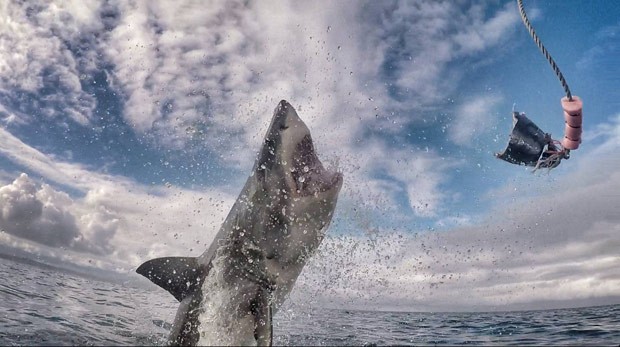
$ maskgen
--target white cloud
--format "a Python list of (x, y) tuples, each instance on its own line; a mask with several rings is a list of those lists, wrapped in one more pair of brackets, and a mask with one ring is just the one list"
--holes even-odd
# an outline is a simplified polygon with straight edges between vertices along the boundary
[[(46, 184), (37, 184), (25, 174), (21, 174), (13, 183), (0, 187), (0, 228), (6, 233), (50, 247), (64, 247), (83, 253), (84, 258), (96, 259), (104, 269), (125, 269), (136, 266), (147, 259), (169, 255), (199, 255), (204, 251), (214, 236), (234, 200), (231, 195), (217, 190), (205, 191), (194, 191), (173, 187), (161, 189), (144, 187), (134, 182), (128, 186), (126, 179), (120, 177), (116, 180), (102, 179), (94, 172), (82, 172), (82, 176), (88, 174), (93, 185), (82, 198), (72, 197)], [(42, 250), (38, 246), (13, 240), (11, 244), (28, 249)]]
[(466, 215), (456, 214), (458, 215), (452, 215), (439, 219), (435, 224), (436, 227), (444, 229), (450, 228), (467, 226), (472, 225), (472, 216)]
[[(386, 53), (409, 58), (396, 60), (394, 66), (397, 78), (395, 84), (411, 97), (403, 103), (407, 108), (429, 106), (453, 92), (459, 85), (462, 69), (453, 69), (448, 65), (455, 61), (465, 59), (500, 45), (511, 35), (519, 20), (514, 4), (509, 2), (501, 9), (488, 17), (486, 4), (475, 4), (469, 7), (464, 7), (448, 2), (422, 1), (420, 2), (399, 2), (388, 10), (376, 8), (374, 13), (386, 13), (380, 17), (379, 30), (376, 23), (366, 29), (364, 40), (384, 54), (381, 64), (386, 62)], [(383, 7), (385, 3), (377, 3), (373, 6)]]
[(13, 162), (26, 168), (30, 171), (38, 174), (57, 183), (68, 185), (73, 185), (73, 180), (71, 176), (63, 172), (58, 166), (62, 164), (55, 161), (54, 158), (50, 158), (39, 151), (29, 146), (5, 129), (0, 128), (0, 154), (7, 158)]
[[(138, 132), (158, 134), (156, 139), (175, 147), (184, 147), (191, 138), (198, 138), (230, 165), (249, 166), (277, 102), (284, 98), (292, 102), (313, 131), (319, 152), (338, 155), (343, 165), (355, 166), (362, 161), (371, 166), (363, 168), (365, 172), (375, 172), (382, 153), (371, 161), (361, 160), (358, 141), (366, 129), (375, 128), (385, 132), (397, 132), (414, 119), (418, 108), (428, 106), (450, 93), (458, 85), (459, 75), (447, 65), (454, 60), (469, 57), (499, 44), (518, 22), (513, 6), (506, 6), (487, 18), (484, 6), (477, 5), (465, 10), (448, 3), (426, 2), (365, 3), (351, 2), (331, 2), (322, 4), (281, 2), (267, 6), (261, 3), (215, 2), (207, 10), (190, 1), (171, 5), (164, 2), (139, 2), (118, 4), (120, 16), (118, 24), (110, 33), (103, 49), (114, 64), (113, 78), (125, 96), (125, 116)], [(436, 170), (431, 170), (425, 184), (393, 175), (399, 184), (411, 185), (405, 190), (427, 196), (421, 201), (410, 201), (417, 211), (440, 203), (441, 175), (432, 177)], [(393, 71), (399, 76), (395, 85), (407, 95), (397, 100), (389, 96), (389, 86), (385, 82), (386, 64), (394, 64)], [(416, 35), (397, 34), (405, 26)], [(414, 154), (408, 159), (427, 168)], [(393, 59), (397, 56), (412, 56), (411, 60)], [(370, 185), (379, 186), (386, 182), (376, 181)], [(473, 36), (480, 41), (472, 47)]]
[[(118, 228), (110, 240), (113, 250), (112, 257), (124, 262), (126, 265), (135, 266), (146, 260), (157, 257), (174, 255), (195, 256), (200, 255), (207, 247), (215, 235), (234, 201), (233, 195), (218, 190), (202, 191), (187, 190), (172, 186), (163, 190), (151, 190), (136, 184), (129, 190), (119, 189), (110, 184), (96, 189), (92, 189), (80, 203), (81, 222), (86, 235), (101, 228), (107, 238), (111, 228)], [(103, 220), (109, 224), (97, 223)]]
[(12, 184), (0, 187), (0, 207), (2, 212), (0, 216), (0, 228), (9, 233), (20, 237), (56, 247), (81, 247), (86, 246), (81, 242), (82, 237), (76, 225), (74, 217), (67, 209), (71, 205), (71, 200), (66, 194), (53, 190), (48, 185), (38, 186), (25, 174), (21, 174)]
[(14, 113), (9, 110), (1, 104), (0, 105), (0, 117), (2, 117), (2, 121), (5, 125), (9, 125), (15, 123), (21, 124), (25, 124), (25, 122), (19, 117)]
[[(166, 188), (145, 186), (125, 177), (105, 174), (90, 170), (81, 165), (59, 161), (25, 144), (5, 130), (0, 129), (0, 152), (28, 171), (68, 188), (83, 192), (84, 197), (73, 197), (47, 184), (37, 184), (24, 173), (14, 181), (0, 188), (0, 226), (9, 234), (54, 247), (68, 247), (75, 251), (88, 253), (97, 262), (86, 264), (91, 266), (98, 264), (108, 269), (128, 268), (153, 257), (177, 254), (184, 255), (199, 255), (207, 246), (215, 234), (234, 200), (234, 196), (229, 192), (215, 188), (202, 191), (183, 189), (171, 185)], [(45, 248), (16, 240), (6, 242), (30, 250), (40, 251)], [(66, 259), (78, 259), (74, 256)]]
[[(293, 297), (296, 302), (317, 301), (337, 306), (408, 310), (444, 310), (448, 311), (475, 310), (531, 309), (541, 307), (599, 303), (603, 300), (620, 300), (620, 259), (617, 250), (620, 245), (617, 236), (620, 231), (620, 220), (617, 213), (618, 196), (603, 191), (620, 191), (620, 176), (611, 173), (601, 184), (580, 187), (577, 191), (510, 206), (510, 213), (500, 218), (491, 217), (476, 226), (458, 227), (450, 231), (418, 234), (414, 236), (386, 231), (375, 238), (357, 237), (328, 239), (308, 266)], [(575, 198), (579, 198), (579, 206), (575, 207)], [(583, 222), (575, 223), (575, 218)]]
[(401, 183), (404, 187), (409, 204), (414, 214), (424, 217), (435, 217), (438, 213), (442, 211), (441, 207), (449, 193), (442, 184), (446, 182), (448, 176), (446, 171), (460, 165), (458, 162), (449, 162), (441, 159), (433, 153), (420, 153), (412, 154), (405, 151), (385, 150), (384, 153), (390, 153), (389, 159), (384, 157), (386, 159), (374, 164), (379, 167), (383, 167), (391, 177)]
[[(452, 63), (473, 59), (485, 50), (498, 48), (519, 22), (512, 2), (490, 15), (485, 5), (461, 6), (433, 1), (378, 3), (339, 2), (317, 3), (285, 2), (273, 4), (214, 1), (208, 8), (199, 2), (135, 2), (108, 2), (106, 19), (96, 3), (42, 6), (35, 19), (26, 17), (22, 8), (9, 3), (2, 5), (4, 24), (14, 36), (0, 39), (0, 43), (17, 52), (14, 58), (1, 54), (0, 69), (13, 69), (0, 84), (3, 94), (18, 89), (35, 94), (45, 87), (44, 72), (48, 66), (66, 90), (54, 98), (76, 121), (87, 123), (94, 101), (80, 89), (78, 75), (90, 66), (59, 42), (77, 40), (80, 35), (109, 26), (110, 32), (101, 32), (91, 52), (114, 64), (108, 76), (123, 96), (124, 116), (137, 133), (170, 147), (183, 148), (192, 139), (199, 139), (231, 165), (249, 167), (277, 102), (283, 98), (291, 101), (312, 130), (321, 159), (338, 157), (346, 178), (340, 208), (354, 206), (350, 215), (339, 211), (340, 224), (360, 226), (370, 237), (329, 238), (311, 263), (296, 290), (309, 290), (331, 302), (345, 300), (354, 305), (396, 306), (404, 301), (413, 307), (449, 309), (456, 304), (485, 307), (539, 300), (603, 297), (619, 292), (617, 245), (617, 164), (611, 151), (609, 159), (583, 165), (583, 170), (557, 183), (569, 187), (571, 177), (590, 177), (585, 186), (508, 206), (500, 205), (487, 221), (473, 224), (469, 216), (454, 216), (438, 220), (437, 225), (463, 224), (450, 231), (413, 236), (378, 229), (371, 210), (398, 219), (399, 201), (404, 200), (416, 217), (438, 217), (453, 192), (446, 191), (450, 170), (462, 163), (411, 148), (396, 148), (388, 139), (366, 134), (373, 131), (402, 135), (406, 126), (414, 126), (419, 113), (459, 87), (462, 69), (453, 69)], [(206, 248), (232, 204), (235, 193), (213, 189), (203, 191), (143, 186), (128, 178), (103, 174), (78, 164), (59, 161), (31, 147), (0, 128), (0, 153), (45, 180), (83, 192), (83, 196), (67, 196), (56, 187), (36, 184), (23, 178), (4, 185), (3, 223), (32, 221), (46, 227), (43, 234), (14, 229), (10, 233), (53, 246), (64, 244), (77, 251), (107, 254), (101, 257), (88, 254), (98, 267), (128, 268), (150, 258), (168, 255), (197, 255)], [(463, 103), (449, 131), (450, 139), (461, 146), (469, 144), (499, 98), (483, 95)], [(617, 147), (618, 127), (614, 122), (596, 130), (609, 138), (599, 149)], [(3, 242), (38, 253), (45, 247), (2, 234)], [(4, 104), (0, 112), (7, 120), (24, 115)], [(573, 201), (581, 203), (579, 210), (570, 209)], [(57, 30), (57, 36), (46, 36), (50, 29)]]
[(494, 95), (480, 95), (468, 99), (458, 108), (448, 129), (448, 135), (451, 141), (459, 145), (473, 148), (475, 139), (486, 132), (493, 127), (493, 121), (496, 117), (493, 116), (493, 108), (503, 99)]
[(610, 118), (608, 122), (603, 123), (599, 123), (596, 127), (584, 133), (583, 140), (585, 142), (590, 142), (599, 141), (600, 139), (604, 139), (603, 144), (596, 149), (600, 152), (607, 151), (620, 147), (620, 113), (615, 116)]
[[(355, 67), (353, 62), (341, 62), (340, 56), (347, 54), (336, 47), (351, 45), (340, 38), (347, 32), (338, 33), (338, 28), (347, 28), (335, 20), (329, 33), (330, 20), (342, 5), (334, 3), (324, 4), (326, 9), (304, 4), (284, 2), (268, 6), (249, 3), (223, 1), (212, 3), (208, 10), (196, 3), (139, 2), (120, 5), (121, 19), (110, 35), (104, 49), (115, 66), (113, 77), (126, 96), (125, 116), (138, 132), (154, 132), (166, 135), (157, 139), (173, 146), (182, 146), (192, 137), (204, 138), (210, 146), (232, 161), (248, 165), (251, 158), (243, 153), (239, 159), (237, 148), (257, 148), (274, 107), (280, 99), (286, 99), (319, 117), (308, 121), (320, 121), (331, 113), (336, 102), (332, 95), (353, 91), (358, 82), (349, 73)], [(276, 16), (272, 6), (278, 7), (278, 13), (304, 13), (304, 16)]]
[[(11, 77), (4, 85), (21, 83), (20, 88), (36, 94), (46, 85), (41, 74), (52, 69), (65, 89), (53, 99), (74, 119), (86, 123), (95, 101), (81, 90), (78, 77), (99, 65), (111, 63), (112, 70), (107, 72), (112, 86), (121, 92), (124, 109), (123, 116), (139, 135), (149, 137), (157, 144), (188, 150), (202, 150), (206, 147), (219, 155), (221, 164), (249, 168), (274, 108), (280, 99), (290, 100), (313, 131), (318, 151), (331, 158), (338, 156), (343, 167), (354, 167), (365, 162), (359, 173), (385, 170), (389, 178), (361, 177), (371, 191), (353, 192), (366, 197), (380, 195), (386, 184), (405, 192), (416, 215), (434, 216), (446, 192), (440, 190), (448, 176), (439, 174), (447, 168), (428, 155), (401, 150), (398, 159), (416, 166), (409, 174), (400, 174), (402, 165), (382, 158), (388, 147), (377, 137), (376, 148), (365, 152), (359, 151), (359, 142), (367, 128), (397, 134), (418, 117), (418, 113), (455, 90), (461, 75), (449, 65), (453, 61), (473, 56), (502, 42), (518, 21), (512, 4), (488, 14), (485, 5), (461, 6), (431, 1), (378, 3), (330, 2), (320, 4), (283, 1), (271, 4), (223, 1), (211, 2), (207, 8), (200, 2), (137, 1), (101, 3), (44, 3), (29, 17), (22, 5), (5, 4), (6, 24), (15, 34), (11, 40), (16, 52), (41, 51), (36, 55), (16, 54), (33, 66), (28, 70), (12, 69), (20, 63), (7, 55), (3, 59)], [(58, 182), (71, 182), (73, 177), (59, 177), (57, 165), (45, 165), (46, 176)], [(62, 42), (78, 45), (81, 39), (88, 43), (79, 56)], [(386, 82), (388, 73), (397, 76), (393, 85)], [(400, 96), (396, 98), (390, 95), (392, 87), (396, 87)], [(25, 164), (24, 155), (11, 158)], [(80, 107), (70, 104), (76, 100), (84, 100)], [(375, 153), (371, 161), (365, 159), (368, 153)], [(24, 115), (9, 108), (10, 114)]]
[(21, 3), (15, 2), (3, 2), (0, 6), (0, 29), (3, 34), (0, 38), (0, 80), (0, 96), (15, 100), (13, 117), (20, 117), (21, 122), (30, 122), (39, 117), (55, 118), (61, 123), (67, 121), (66, 117), (83, 125), (87, 124), (97, 101), (82, 89), (79, 76), (92, 66), (88, 63), (97, 55), (95, 51), (84, 50), (82, 57), (76, 57), (71, 49), (67, 43), (78, 44), (80, 39), (87, 40), (94, 30), (98, 30), (97, 1), (77, 1), (53, 3), (42, 1)]
[[(595, 66), (600, 65), (608, 66), (608, 68), (614, 69), (613, 58), (610, 58), (617, 55), (619, 50), (618, 46), (615, 43), (620, 32), (620, 22), (619, 24), (607, 26), (602, 28), (594, 35), (593, 40), (594, 45), (590, 48), (581, 54), (581, 58), (576, 62), (576, 67), (580, 69), (589, 69)], [(610, 75), (614, 75), (613, 71)]]
[[(411, 213), (418, 217), (435, 217), (444, 212), (444, 203), (453, 196), (445, 187), (449, 175), (449, 171), (462, 165), (462, 161), (442, 159), (435, 151), (422, 151), (412, 148), (393, 148), (375, 139), (367, 139), (363, 144), (359, 144), (349, 157), (339, 158), (339, 168), (346, 174), (340, 201), (345, 204), (351, 203), (358, 208), (367, 208), (369, 213), (381, 212), (383, 214), (400, 215), (404, 206), (407, 215)], [(406, 205), (402, 206), (401, 202), (404, 198)], [(394, 220), (399, 218), (392, 217), (388, 219)]]
[(458, 54), (470, 54), (483, 51), (489, 47), (497, 44), (501, 41), (506, 40), (509, 35), (515, 28), (515, 24), (520, 21), (517, 9), (514, 2), (507, 2), (503, 9), (497, 12), (494, 17), (489, 19), (485, 18), (485, 9), (483, 5), (477, 4), (472, 6), (466, 14), (467, 20), (473, 21), (473, 25), (465, 26), (465, 30), (454, 36), (454, 41), (459, 47)]

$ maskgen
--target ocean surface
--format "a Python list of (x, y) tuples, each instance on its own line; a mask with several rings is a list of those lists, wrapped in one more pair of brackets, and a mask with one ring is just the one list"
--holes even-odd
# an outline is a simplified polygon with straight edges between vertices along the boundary
[[(163, 343), (178, 306), (172, 297), (161, 290), (146, 290), (131, 286), (81, 276), (54, 268), (0, 258), (0, 345), (150, 345)], [(307, 312), (281, 311), (274, 318), (274, 345), (453, 345), (467, 344), (480, 345), (607, 345), (618, 346), (620, 342), (620, 305), (557, 310), (480, 313), (417, 313), (328, 310), (314, 310)]]

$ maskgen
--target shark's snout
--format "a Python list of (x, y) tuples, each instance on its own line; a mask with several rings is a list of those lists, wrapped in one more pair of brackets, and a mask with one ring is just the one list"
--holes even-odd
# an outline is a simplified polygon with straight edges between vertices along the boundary
[(283, 108), (287, 108), (292, 106), (285, 100), (281, 100), (278, 105), (278, 107)]
[(274, 113), (275, 115), (274, 119), (275, 131), (281, 130), (285, 130), (291, 127), (291, 126), (295, 127), (301, 125), (305, 128), (305, 126), (295, 110), (292, 105), (285, 100), (281, 100), (276, 108)]

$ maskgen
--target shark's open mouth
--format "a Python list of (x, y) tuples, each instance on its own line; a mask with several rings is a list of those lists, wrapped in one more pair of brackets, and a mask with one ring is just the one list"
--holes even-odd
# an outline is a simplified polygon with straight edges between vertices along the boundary
[(331, 189), (339, 183), (342, 179), (342, 175), (338, 172), (332, 171), (325, 169), (316, 154), (314, 148), (310, 135), (306, 135), (296, 146), (296, 152), (293, 161), (293, 166), (291, 174), (296, 186), (298, 193), (304, 196), (320, 193)]

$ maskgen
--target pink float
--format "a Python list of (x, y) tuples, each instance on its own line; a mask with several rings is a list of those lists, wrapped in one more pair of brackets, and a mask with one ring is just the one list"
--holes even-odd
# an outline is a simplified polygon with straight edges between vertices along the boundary
[(565, 149), (574, 150), (578, 148), (581, 142), (582, 126), (582, 112), (583, 104), (580, 98), (574, 95), (570, 101), (566, 96), (561, 99), (561, 104), (564, 111), (565, 125), (565, 130), (564, 137), (561, 142), (562, 145)]

